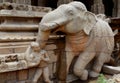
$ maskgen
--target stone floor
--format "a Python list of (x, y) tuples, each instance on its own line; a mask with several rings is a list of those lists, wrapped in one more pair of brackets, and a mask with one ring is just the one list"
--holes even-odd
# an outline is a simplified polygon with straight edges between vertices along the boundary
[(89, 79), (88, 81), (84, 81), (78, 80), (70, 83), (97, 83), (97, 78), (95, 79)]

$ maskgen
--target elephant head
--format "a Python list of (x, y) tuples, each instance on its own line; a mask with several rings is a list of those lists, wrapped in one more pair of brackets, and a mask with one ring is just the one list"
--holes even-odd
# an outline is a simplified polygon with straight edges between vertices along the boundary
[[(97, 20), (95, 15), (92, 13), (87, 11), (87, 10), (84, 4), (80, 2), (75, 1), (73, 2), (72, 2), (68, 4), (64, 4), (60, 6), (56, 9), (50, 12), (43, 17), (39, 25), (39, 31), (38, 36), (36, 41), (40, 43), (41, 42), (40, 46), (43, 47), (45, 46), (45, 40), (46, 42), (51, 31), (52, 30), (56, 29), (62, 26), (66, 27), (74, 33), (77, 33), (75, 32), (77, 31), (84, 30), (84, 31), (88, 36), (90, 32)], [(66, 33), (68, 32), (66, 31), (65, 31)], [(76, 31), (74, 31), (75, 29)]]
[(73, 20), (80, 12), (81, 11), (87, 11), (86, 7), (84, 6), (85, 5), (80, 2), (71, 2), (73, 3), (65, 4), (64, 4), (58, 7), (58, 8), (44, 16), (40, 24), (41, 30), (46, 31), (46, 30), (50, 30), (62, 25), (64, 25), (69, 22)]

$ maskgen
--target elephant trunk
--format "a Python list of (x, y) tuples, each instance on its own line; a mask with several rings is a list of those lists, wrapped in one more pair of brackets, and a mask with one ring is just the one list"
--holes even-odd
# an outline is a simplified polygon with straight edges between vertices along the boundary
[(65, 17), (65, 16), (62, 11), (63, 10), (57, 9), (55, 10), (50, 12), (43, 17), (39, 25), (39, 30), (38, 35), (36, 41), (37, 42), (38, 42), (42, 50), (42, 48), (44, 48), (49, 37), (51, 30), (53, 30), (60, 27), (61, 26), (67, 24), (70, 20), (70, 18)]
[(39, 29), (38, 35), (36, 41), (37, 42), (39, 43), (40, 49), (40, 50), (44, 48), (46, 44), (50, 34), (50, 31), (42, 31)]
[(65, 19), (61, 19), (53, 22), (51, 22), (40, 24), (39, 29), (38, 35), (36, 41), (37, 42), (38, 42), (42, 50), (43, 47), (44, 48), (49, 37), (51, 30), (53, 30), (60, 27), (61, 26), (67, 23), (68, 21)]

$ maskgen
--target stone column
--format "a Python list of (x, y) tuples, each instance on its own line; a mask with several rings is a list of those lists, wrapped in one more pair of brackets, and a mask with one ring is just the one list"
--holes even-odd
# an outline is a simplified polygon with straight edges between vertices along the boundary
[(103, 13), (104, 13), (104, 6), (102, 2), (102, 0), (94, 0), (94, 4), (92, 6), (91, 11), (96, 14)]
[(118, 5), (118, 3), (119, 5), (118, 0), (113, 0), (114, 4), (113, 13), (113, 17), (117, 17)]
[(117, 13), (117, 17), (120, 17), (120, 0), (118, 0), (117, 7), (118, 12)]
[(58, 0), (57, 6), (58, 6), (62, 4), (66, 4), (73, 1), (74, 0)]

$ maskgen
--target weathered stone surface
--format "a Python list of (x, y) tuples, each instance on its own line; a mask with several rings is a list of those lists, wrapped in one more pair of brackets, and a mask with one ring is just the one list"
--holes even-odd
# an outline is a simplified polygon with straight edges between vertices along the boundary
[[(39, 43), (41, 49), (45, 48), (46, 44), (47, 43), (43, 41), (49, 40), (48, 39), (51, 32), (55, 32), (59, 31), (65, 33), (66, 37), (65, 47), (65, 51), (61, 49), (61, 56), (59, 56), (60, 68), (59, 69), (65, 71), (59, 71), (58, 74), (61, 81), (66, 80), (67, 75), (70, 69), (69, 69), (72, 62), (75, 57), (78, 56), (73, 69), (75, 75), (77, 76), (82, 80), (87, 80), (88, 76), (88, 72), (86, 68), (87, 64), (95, 58), (95, 63), (94, 61), (93, 67), (90, 73), (90, 76), (93, 77), (97, 77), (99, 74), (101, 70), (103, 64), (109, 61), (111, 56), (110, 55), (113, 49), (114, 45), (114, 36), (110, 26), (108, 26), (108, 24), (105, 20), (106, 18), (104, 19), (100, 17), (98, 19), (96, 15), (90, 12), (88, 12), (84, 4), (80, 2), (71, 2), (71, 3), (64, 5), (59, 6), (58, 8), (51, 12), (50, 12), (43, 17), (41, 21), (39, 30), (38, 35), (36, 41), (37, 42)], [(101, 2), (103, 1), (99, 0), (101, 4), (103, 3)], [(68, 14), (72, 13), (71, 14), (71, 15)], [(99, 28), (102, 27), (104, 28)]]
[(11, 10), (15, 10), (13, 11), (17, 10), (24, 11), (30, 11), (28, 12), (32, 11), (41, 12), (46, 12), (46, 13), (52, 10), (50, 9), (52, 8), (46, 7), (40, 7), (28, 5), (22, 4), (18, 4), (6, 2), (2, 3), (0, 3), (0, 10), (4, 9)]
[(104, 65), (103, 68), (103, 72), (107, 73), (108, 74), (119, 74), (120, 72), (120, 67), (119, 66), (117, 67)]
[[(48, 10), (45, 10), (41, 8), (40, 9), (32, 6), (28, 6), (22, 5), (17, 6), (13, 4), (11, 5), (7, 4), (6, 3), (4, 7), (1, 7), (0, 13), (1, 17), (0, 23), (1, 23), (0, 29), (2, 36), (6, 37), (5, 38), (1, 37), (1, 42), (7, 42), (3, 44), (2, 44), (0, 48), (1, 49), (3, 49), (0, 52), (5, 54), (5, 52), (2, 51), (7, 49), (10, 51), (6, 52), (7, 55), (8, 53), (8, 52), (16, 54), (14, 53), (19, 53), (23, 52), (30, 43), (30, 42), (35, 40), (37, 35), (36, 33), (38, 29), (38, 24), (43, 16), (47, 13)], [(50, 58), (53, 59), (51, 62), (49, 66), (51, 73), (50, 71), (51, 77), (54, 75), (52, 74), (56, 72), (56, 63), (58, 59), (58, 53), (60, 57), (59, 58), (61, 62), (59, 66), (63, 66), (59, 69), (61, 69), (59, 73), (61, 75), (61, 79), (63, 79), (64, 80), (66, 76), (66, 60), (65, 62), (66, 56), (62, 56), (60, 55), (65, 55), (64, 47), (63, 49), (58, 49), (62, 47), (60, 44), (58, 48), (57, 45), (54, 44), (52, 44), (56, 42), (47, 41), (49, 42), (46, 44), (51, 44), (45, 47), (49, 52)], [(19, 78), (25, 80), (24, 78), (27, 78), (27, 74), (29, 75), (32, 75), (34, 74), (34, 72), (30, 72), (26, 74), (26, 71), (24, 77), (22, 78), (23, 77)], [(59, 39), (59, 36), (55, 36), (57, 35), (53, 36), (49, 36), (49, 38), (54, 39)], [(57, 52), (56, 54), (56, 49), (61, 51)], [(17, 44), (16, 41), (21, 43), (19, 43)], [(5, 10), (7, 9), (12, 9), (10, 10)], [(19, 77), (23, 75), (18, 75)], [(20, 33), (18, 32), (15, 31), (20, 31)], [(32, 76), (31, 76), (31, 80), (32, 78)], [(72, 78), (71, 76), (70, 80)], [(20, 3), (22, 2), (17, 2)], [(25, 31), (25, 35), (24, 33)], [(56, 43), (58, 44), (58, 42)], [(23, 2), (24, 4), (24, 1)], [(18, 19), (19, 18), (21, 19)], [(10, 32), (11, 31), (13, 32)], [(21, 34), (23, 35), (20, 35)], [(11, 42), (13, 43), (10, 43)], [(25, 43), (26, 42), (28, 43)], [(5, 46), (7, 47), (4, 47)], [(62, 75), (63, 74), (65, 75)]]
[(18, 81), (27, 80), (28, 78), (28, 70), (19, 70), (18, 72), (17, 70), (18, 78), (17, 76), (18, 80)]
[(108, 79), (107, 82), (108, 83), (120, 83), (120, 74), (113, 74), (115, 75), (111, 76), (112, 77)]
[(70, 83), (79, 79), (79, 78), (72, 74), (69, 74), (67, 77), (66, 83)]

